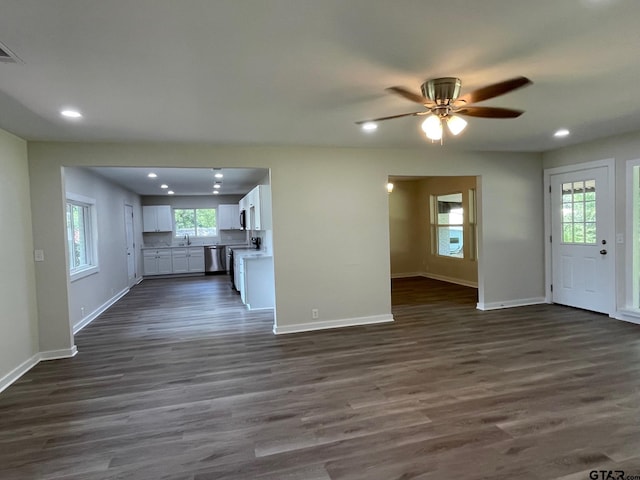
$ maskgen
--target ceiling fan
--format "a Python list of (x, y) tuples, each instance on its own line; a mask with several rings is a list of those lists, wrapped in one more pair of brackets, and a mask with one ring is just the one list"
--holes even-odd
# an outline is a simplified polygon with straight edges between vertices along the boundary
[(428, 138), (433, 141), (442, 140), (443, 132), (443, 126), (445, 122), (452, 135), (459, 135), (468, 123), (460, 115), (489, 118), (515, 118), (521, 115), (524, 111), (504, 108), (477, 106), (473, 104), (502, 95), (533, 83), (528, 78), (521, 76), (489, 85), (460, 96), (461, 80), (455, 77), (445, 77), (428, 80), (421, 85), (422, 95), (413, 92), (401, 87), (391, 87), (386, 90), (423, 105), (427, 110), (394, 115), (356, 122), (361, 125), (408, 116), (428, 116), (422, 124), (422, 128)]

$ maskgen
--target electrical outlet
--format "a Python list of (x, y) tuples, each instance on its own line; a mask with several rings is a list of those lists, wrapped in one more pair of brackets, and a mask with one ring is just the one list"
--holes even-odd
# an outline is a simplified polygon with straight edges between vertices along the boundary
[(319, 317), (319, 310), (317, 309), (312, 309), (311, 312), (312, 319), (318, 319)]

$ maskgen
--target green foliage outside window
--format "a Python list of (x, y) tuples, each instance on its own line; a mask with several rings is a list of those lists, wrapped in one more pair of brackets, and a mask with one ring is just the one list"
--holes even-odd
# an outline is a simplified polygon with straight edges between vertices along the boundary
[(217, 228), (216, 209), (174, 209), (175, 231), (176, 237), (183, 237), (186, 235), (193, 237), (212, 237), (217, 235)]

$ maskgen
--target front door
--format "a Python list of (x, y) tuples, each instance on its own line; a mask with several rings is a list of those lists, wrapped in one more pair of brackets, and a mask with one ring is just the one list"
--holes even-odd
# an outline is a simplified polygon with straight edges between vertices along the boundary
[(613, 193), (609, 191), (609, 175), (613, 174), (607, 166), (586, 169), (550, 175), (551, 197), (551, 212), (552, 302), (609, 314), (613, 313), (615, 302), (614, 296), (615, 288), (613, 225), (614, 212), (612, 207)]
[(125, 228), (126, 254), (128, 278), (129, 287), (135, 284), (136, 279), (135, 264), (134, 230), (133, 221), (133, 207), (130, 205), (125, 205)]

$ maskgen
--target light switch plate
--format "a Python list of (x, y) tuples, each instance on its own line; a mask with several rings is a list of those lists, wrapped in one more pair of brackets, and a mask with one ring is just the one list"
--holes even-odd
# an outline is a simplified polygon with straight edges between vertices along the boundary
[(44, 261), (44, 251), (40, 249), (36, 249), (38, 250), (34, 250), (34, 258), (36, 262), (40, 262)]

